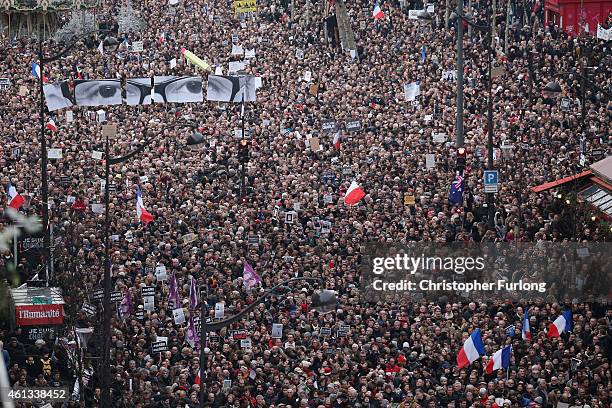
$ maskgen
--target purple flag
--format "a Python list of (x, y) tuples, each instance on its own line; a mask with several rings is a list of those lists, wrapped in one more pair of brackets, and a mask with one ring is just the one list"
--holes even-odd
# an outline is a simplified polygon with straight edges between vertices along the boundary
[(196, 310), (199, 304), (198, 299), (197, 291), (196, 282), (194, 277), (191, 278), (190, 291), (190, 309), (191, 311)]
[(261, 279), (259, 275), (255, 272), (251, 265), (245, 260), (244, 263), (243, 276), (243, 280), (244, 284), (247, 289), (251, 289), (261, 283)]
[(121, 302), (120, 307), (122, 318), (125, 319), (125, 317), (131, 315), (133, 312), (133, 303), (131, 293), (129, 289), (125, 292), (125, 293)]
[(177, 283), (175, 274), (172, 274), (169, 285), (169, 297), (168, 299), (169, 303), (172, 302), (172, 308), (175, 308), (180, 307), (180, 296), (179, 298)]
[(193, 314), (190, 314), (188, 325), (187, 336), (187, 341), (193, 349), (194, 348), (199, 349), (200, 345), (199, 337), (198, 337), (197, 333), (193, 319)]

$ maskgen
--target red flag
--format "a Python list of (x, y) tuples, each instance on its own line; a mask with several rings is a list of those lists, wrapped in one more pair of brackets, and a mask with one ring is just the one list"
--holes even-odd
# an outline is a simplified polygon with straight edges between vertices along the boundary
[(344, 198), (345, 203), (349, 205), (353, 205), (360, 201), (365, 195), (365, 193), (357, 183), (356, 181), (353, 181), (348, 189)]
[(14, 186), (9, 182), (7, 190), (7, 195), (8, 193), (9, 200), (8, 204), (10, 208), (17, 210), (23, 205), (25, 201), (23, 197), (19, 194)]

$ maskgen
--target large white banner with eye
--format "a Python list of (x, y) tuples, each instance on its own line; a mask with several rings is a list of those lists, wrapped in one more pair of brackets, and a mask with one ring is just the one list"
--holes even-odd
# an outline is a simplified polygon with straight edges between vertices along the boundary
[(75, 105), (80, 106), (106, 106), (119, 105), (125, 103), (129, 105), (147, 105), (153, 103), (182, 103), (203, 102), (202, 76), (156, 76), (152, 78), (133, 78), (125, 80), (125, 88), (120, 79), (85, 80), (66, 81), (45, 85), (43, 89), (48, 110), (54, 111)]

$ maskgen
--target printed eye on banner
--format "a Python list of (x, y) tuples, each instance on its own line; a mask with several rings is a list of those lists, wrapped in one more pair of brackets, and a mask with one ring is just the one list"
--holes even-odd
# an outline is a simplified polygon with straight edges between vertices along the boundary
[(209, 75), (207, 89), (207, 101), (231, 102), (240, 103), (244, 100), (244, 102), (256, 102), (256, 91), (258, 82), (257, 77), (248, 75), (246, 76), (231, 76)]
[(77, 106), (103, 106), (118, 105), (122, 104), (121, 80), (117, 79), (112, 79), (108, 80), (80, 80), (74, 81), (74, 98)]
[(57, 110), (66, 108), (74, 105), (74, 98), (67, 81), (56, 83), (43, 85), (43, 91), (47, 107), (50, 112)]
[(155, 103), (178, 103), (203, 102), (202, 83), (202, 77), (198, 76), (185, 76), (181, 77), (171, 76), (155, 76), (154, 81)]

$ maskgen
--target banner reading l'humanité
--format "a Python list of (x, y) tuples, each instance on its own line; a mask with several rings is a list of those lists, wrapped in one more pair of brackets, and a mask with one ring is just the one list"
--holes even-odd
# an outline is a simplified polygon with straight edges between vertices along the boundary
[(237, 13), (241, 13), (252, 12), (257, 11), (257, 4), (256, 0), (237, 0), (233, 1), (234, 12), (237, 14)]
[(51, 325), (58, 325), (63, 323), (63, 309), (61, 304), (46, 304), (42, 305), (21, 305), (15, 307), (16, 321), (16, 326)]

